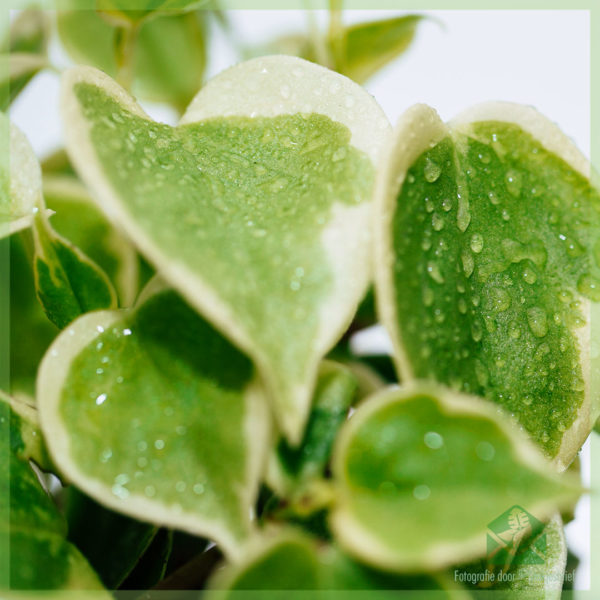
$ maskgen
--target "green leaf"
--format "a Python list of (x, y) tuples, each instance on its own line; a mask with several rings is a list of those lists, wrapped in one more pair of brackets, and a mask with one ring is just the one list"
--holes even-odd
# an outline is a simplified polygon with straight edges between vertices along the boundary
[(45, 217), (40, 216), (35, 220), (34, 233), (35, 252), (33, 262), (37, 296), (49, 320), (60, 329), (64, 328), (76, 318), (85, 312), (107, 308), (115, 308), (117, 304), (116, 293), (105, 273), (80, 250), (53, 230)]
[[(122, 227), (165, 278), (253, 358), (266, 384), (279, 425), (292, 443), (299, 442), (308, 413), (319, 361), (345, 329), (367, 287), (369, 276), (370, 218), (374, 160), (388, 132), (388, 122), (369, 94), (347, 79), (297, 58), (270, 57), (242, 63), (222, 74), (204, 87), (189, 107), (179, 126), (174, 128), (151, 121), (114, 81), (90, 67), (71, 70), (64, 80), (63, 107), (69, 152), (78, 172), (110, 216)], [(317, 88), (322, 92), (308, 103), (307, 94)]]
[(131, 243), (111, 225), (92, 201), (87, 191), (76, 178), (64, 176), (49, 176), (44, 178), (44, 195), (47, 207), (54, 212), (50, 221), (54, 230), (77, 247), (103, 270), (114, 285), (118, 293), (121, 305), (126, 307), (132, 305), (138, 292), (139, 274), (139, 262), (137, 254)]
[(400, 121), (386, 163), (382, 165), (378, 196), (377, 289), (381, 316), (393, 340), (397, 365), (404, 381), (424, 377), (494, 400), (515, 417), (562, 470), (571, 462), (591, 429), (600, 408), (597, 386), (589, 385), (599, 366), (590, 362), (590, 314), (599, 302), (600, 194), (590, 183), (590, 166), (564, 133), (532, 108), (499, 102), (477, 106), (446, 126), (433, 110), (421, 104), (411, 108)]
[(151, 543), (157, 532), (156, 526), (127, 517), (105, 508), (71, 486), (66, 495), (66, 515), (69, 533), (68, 540), (75, 544), (93, 567), (107, 589), (117, 589), (130, 573)]
[[(133, 90), (136, 95), (155, 101), (171, 103), (181, 111), (201, 87), (206, 63), (205, 36), (205, 24), (206, 16), (204, 12), (182, 15), (166, 14), (141, 25), (137, 38), (133, 56), (134, 70)], [(112, 76), (116, 76), (118, 71), (115, 44), (116, 28), (88, 7), (94, 0), (70, 0), (58, 14), (58, 29), (61, 41), (72, 58), (78, 62), (95, 66)]]
[(42, 202), (41, 168), (38, 161), (27, 139), (21, 131), (9, 121), (8, 117), (0, 112), (0, 139), (4, 143), (8, 142), (8, 153), (3, 152), (0, 156), (0, 238), (5, 237), (17, 231), (31, 226), (34, 216), (38, 211)]
[(38, 404), (47, 443), (56, 465), (80, 489), (106, 507), (144, 521), (177, 528), (215, 539), (230, 555), (237, 555), (240, 541), (251, 532), (253, 506), (268, 437), (269, 422), (262, 396), (255, 382), (251, 363), (205, 322), (172, 291), (156, 291), (156, 283), (144, 293), (146, 300), (135, 309), (91, 313), (78, 319), (56, 339), (43, 360), (38, 379)]
[(559, 507), (572, 506), (582, 490), (566, 475), (560, 477), (529, 441), (501, 415), (484, 401), (424, 384), (409, 389), (389, 389), (365, 401), (340, 432), (332, 461), (338, 503), (332, 514), (331, 525), (337, 540), (348, 552), (373, 566), (403, 572), (437, 569), (484, 555), (486, 550), (486, 529), (493, 520), (516, 504), (541, 520), (547, 518)]
[(10, 392), (15, 395), (24, 394), (32, 397), (35, 396), (35, 380), (39, 364), (46, 350), (59, 331), (47, 318), (36, 297), (32, 267), (25, 248), (25, 235), (29, 232), (23, 232), (23, 236), (13, 235), (10, 239), (10, 373)]
[(163, 529), (159, 529), (146, 551), (140, 559), (133, 570), (121, 586), (121, 589), (136, 590), (148, 589), (153, 587), (164, 578), (173, 547), (173, 540), (174, 536), (171, 530)]
[(37, 410), (32, 400), (25, 397), (10, 397), (0, 389), (0, 402), (7, 406), (8, 410), (2, 410), (3, 415), (6, 411), (10, 416), (10, 425), (11, 437), (10, 444), (11, 450), (20, 460), (34, 460), (41, 468), (49, 469), (50, 462), (40, 428)]
[(134, 25), (142, 21), (170, 13), (186, 12), (198, 9), (208, 4), (208, 0), (92, 0), (97, 10), (108, 21), (116, 24), (120, 26), (127, 26)]
[(47, 14), (41, 10), (29, 9), (20, 12), (11, 24), (9, 37), (1, 44), (0, 67), (0, 73), (3, 77), (0, 81), (0, 89), (6, 87), (8, 94), (3, 97), (3, 104), (0, 109), (5, 110), (38, 71), (48, 66), (47, 53), (47, 47), (49, 35), (49, 19)]
[(282, 495), (295, 486), (305, 484), (308, 480), (322, 477), (330, 457), (332, 447), (339, 428), (346, 419), (357, 390), (357, 380), (349, 369), (339, 364), (329, 361), (324, 361), (320, 368), (309, 418), (301, 443), (295, 447), (290, 446), (285, 439), (280, 439), (274, 450), (269, 467), (268, 481)]
[(347, 27), (345, 34), (345, 52), (342, 72), (349, 77), (359, 83), (363, 83), (383, 67), (405, 52), (412, 42), (418, 25), (424, 17), (420, 15), (409, 15), (378, 21), (358, 24)]
[[(65, 539), (66, 524), (53, 502), (41, 485), (35, 473), (25, 458), (36, 455), (29, 438), (31, 421), (27, 424), (30, 414), (24, 420), (21, 416), (24, 411), (14, 412), (15, 402), (10, 402), (10, 427), (4, 430), (10, 435), (10, 458), (0, 462), (0, 512), (9, 516), (8, 520), (0, 519), (0, 528), (3, 536), (8, 534), (10, 551), (10, 589), (15, 590), (42, 590), (75, 589), (82, 590), (80, 597), (84, 597), (83, 590), (99, 590), (103, 589), (96, 575), (76, 548)], [(108, 593), (95, 592), (94, 598), (111, 598)], [(7, 440), (3, 439), (1, 444), (6, 445)]]
[(0, 106), (0, 110), (6, 110), (31, 79), (41, 70), (49, 66), (48, 60), (45, 56), (31, 53), (12, 53), (0, 55), (0, 88), (4, 89), (8, 89), (8, 94)]
[(454, 573), (457, 580), (469, 578), (472, 597), (484, 600), (489, 597), (490, 591), (494, 592), (493, 597), (502, 600), (510, 600), (517, 597), (524, 600), (560, 600), (563, 587), (567, 557), (567, 547), (561, 518), (557, 513), (541, 531), (534, 532), (528, 539), (524, 539), (518, 546), (518, 557), (508, 569), (494, 567), (483, 561), (468, 567), (457, 567)]
[[(347, 590), (363, 590), (371, 598), (386, 600), (398, 597), (398, 590), (428, 590), (436, 592), (435, 598), (451, 598), (462, 599), (466, 597), (463, 593), (445, 591), (452, 588), (445, 575), (416, 575), (403, 577), (373, 570), (354, 561), (332, 546), (324, 545), (317, 540), (290, 529), (278, 532), (268, 532), (246, 549), (244, 559), (236, 564), (229, 564), (215, 576), (209, 584), (212, 589), (207, 595), (207, 600), (233, 600), (238, 599), (258, 600), (262, 594), (250, 592), (262, 590), (269, 590), (269, 596), (275, 599), (289, 598), (292, 590), (313, 590), (310, 598), (322, 598), (316, 590), (325, 590), (322, 599), (347, 598)], [(414, 598), (425, 598), (423, 591)]]

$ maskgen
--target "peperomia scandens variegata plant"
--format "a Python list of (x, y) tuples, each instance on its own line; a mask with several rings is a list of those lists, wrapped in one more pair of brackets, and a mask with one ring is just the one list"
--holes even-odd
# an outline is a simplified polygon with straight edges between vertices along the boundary
[[(358, 85), (407, 48), (422, 17), (411, 15), (343, 27), (338, 2), (332, 2), (329, 33), (304, 36), (302, 56), (263, 56), (237, 65), (203, 83), (210, 28), (219, 20), (225, 38), (233, 28), (223, 12), (199, 11), (197, 1), (123, 3), (68, 0), (57, 20), (61, 44), (78, 65), (63, 74), (61, 103), (66, 146), (40, 162), (23, 134), (1, 117), (10, 161), (0, 157), (0, 231), (11, 251), (11, 382), (0, 394), (1, 453), (11, 502), (0, 499), (0, 531), (10, 538), (12, 557), (9, 589), (88, 590), (107, 598), (107, 590), (190, 590), (208, 599), (346, 598), (355, 591), (372, 597), (457, 598), (560, 598), (568, 567), (564, 529), (582, 492), (575, 457), (598, 415), (597, 348), (592, 322), (599, 301), (600, 193), (590, 179), (590, 165), (558, 128), (531, 108), (495, 103), (474, 108), (446, 125), (424, 104), (408, 109), (393, 133), (377, 101)], [(378, 355), (365, 330), (382, 323), (392, 339), (391, 356)], [(153, 119), (148, 99), (163, 101), (180, 120), (176, 126)], [(34, 32), (39, 68), (50, 64), (39, 22)], [(5, 99), (10, 105), (35, 72), (23, 73)]]
[(569, 465), (589, 433), (600, 411), (598, 391), (590, 385), (594, 369), (590, 354), (591, 306), (600, 300), (600, 265), (597, 258), (600, 245), (600, 191), (590, 183), (590, 165), (562, 132), (532, 108), (498, 102), (472, 108), (446, 126), (431, 108), (419, 104), (408, 111), (399, 122), (378, 182), (377, 281), (380, 312), (394, 343), (396, 364), (404, 379), (431, 378), (461, 390), (482, 395), (500, 404), (525, 428), (561, 469)]

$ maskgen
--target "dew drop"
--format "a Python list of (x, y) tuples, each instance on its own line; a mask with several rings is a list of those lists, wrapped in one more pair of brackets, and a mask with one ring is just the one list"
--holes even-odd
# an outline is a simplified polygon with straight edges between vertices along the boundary
[(161, 450), (165, 447), (165, 443), (164, 440), (160, 439), (157, 439), (154, 443), (154, 445), (157, 450)]
[(516, 321), (511, 321), (508, 327), (508, 332), (510, 337), (514, 339), (518, 339), (521, 335), (521, 328), (520, 324)]
[(431, 247), (432, 246), (431, 239), (428, 237), (423, 237), (422, 241), (421, 242), (421, 247), (423, 251), (428, 251)]
[(489, 380), (489, 373), (486, 367), (480, 360), (476, 359), (474, 363), (475, 372), (478, 383), (483, 387), (487, 387)]
[(427, 265), (427, 273), (435, 282), (439, 284), (444, 284), (445, 280), (439, 269), (437, 263), (429, 261)]
[(530, 329), (535, 336), (540, 338), (545, 336), (548, 332), (547, 317), (546, 312), (541, 307), (532, 307), (527, 310), (527, 320)]
[(436, 181), (439, 177), (441, 173), (441, 168), (438, 164), (427, 158), (424, 168), (424, 176), (427, 182), (432, 183)]
[(434, 300), (434, 295), (433, 291), (429, 288), (428, 287), (424, 287), (423, 292), (423, 302), (426, 307), (428, 307), (432, 305)]
[(467, 304), (464, 298), (460, 297), (457, 304), (459, 312), (462, 314), (466, 314), (467, 310)]
[(596, 279), (589, 274), (583, 274), (579, 279), (577, 284), (577, 288), (580, 293), (589, 298), (595, 302), (600, 302), (600, 280)]
[(519, 197), (521, 193), (522, 183), (522, 178), (521, 174), (513, 170), (509, 170), (506, 175), (505, 181), (507, 190), (511, 195), (515, 197)]
[(475, 342), (479, 342), (482, 338), (482, 329), (481, 325), (479, 321), (475, 320), (471, 325), (471, 333), (472, 337)]
[(464, 272), (466, 277), (470, 277), (472, 275), (474, 268), (474, 260), (473, 255), (466, 248), (461, 254), (461, 259), (463, 267)]
[(148, 497), (152, 497), (155, 495), (156, 491), (155, 487), (152, 485), (147, 485), (144, 490), (145, 495)]
[(498, 205), (500, 202), (500, 200), (495, 192), (491, 191), (488, 193), (488, 197), (490, 201), (493, 205)]
[(430, 488), (426, 485), (421, 484), (417, 486), (413, 489), (413, 496), (418, 500), (425, 500), (429, 498), (431, 494)]
[(482, 460), (487, 462), (492, 461), (495, 455), (495, 448), (491, 443), (484, 441), (477, 443), (476, 449), (476, 453), (478, 457)]
[(442, 200), (442, 208), (445, 212), (449, 212), (452, 208), (452, 201), (450, 198), (446, 198)]
[(101, 393), (103, 394), (98, 395), (95, 401), (96, 405), (101, 405), (105, 402), (107, 398), (107, 394), (105, 393)]
[(443, 228), (445, 223), (443, 217), (436, 212), (434, 212), (432, 216), (432, 226), (435, 231), (441, 231)]
[(492, 288), (490, 295), (491, 301), (491, 309), (497, 312), (502, 312), (506, 310), (510, 307), (511, 301), (510, 295), (504, 289), (500, 288)]
[(462, 232), (466, 231), (470, 223), (471, 219), (471, 216), (468, 199), (459, 193), (458, 198), (457, 223), (458, 228)]
[(522, 275), (524, 281), (529, 284), (534, 284), (537, 280), (537, 276), (534, 270), (528, 267), (524, 267)]
[(479, 253), (483, 250), (484, 242), (483, 238), (480, 234), (476, 233), (475, 232), (471, 238), (470, 246), (472, 251), (475, 253)]
[(204, 493), (204, 485), (201, 483), (195, 483), (192, 489), (194, 493), (198, 495), (200, 495)]

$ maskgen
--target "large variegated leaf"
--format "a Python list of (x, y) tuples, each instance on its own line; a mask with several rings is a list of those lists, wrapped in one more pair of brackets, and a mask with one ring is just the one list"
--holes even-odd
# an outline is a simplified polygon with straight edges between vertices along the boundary
[(516, 505), (541, 521), (551, 516), (558, 507), (573, 506), (581, 490), (568, 475), (558, 476), (552, 466), (522, 433), (485, 401), (426, 384), (406, 389), (389, 389), (363, 402), (341, 431), (333, 454), (332, 468), (337, 487), (336, 503), (331, 522), (336, 538), (347, 551), (374, 566), (404, 572), (437, 569), (486, 555), (486, 529), (490, 523)]
[(590, 384), (598, 367), (590, 361), (591, 312), (600, 298), (600, 193), (590, 182), (590, 166), (561, 130), (530, 107), (497, 103), (477, 106), (446, 126), (428, 106), (416, 105), (401, 118), (378, 184), (378, 218), (377, 281), (381, 316), (392, 337), (398, 366), (403, 379), (431, 378), (497, 402), (515, 417), (562, 469), (569, 464), (589, 433), (598, 413), (598, 387)]
[(235, 555), (240, 541), (250, 533), (253, 508), (269, 425), (263, 398), (255, 385), (251, 363), (171, 291), (146, 291), (146, 300), (135, 309), (89, 313), (72, 323), (52, 344), (40, 367), (37, 386), (40, 417), (50, 453), (64, 476), (100, 503), (141, 520), (182, 529), (214, 539), (230, 554)]
[(71, 70), (64, 79), (63, 109), (68, 149), (74, 164), (109, 216), (128, 234), (171, 284), (254, 359), (268, 389), (280, 426), (292, 442), (298, 442), (305, 423), (319, 360), (346, 327), (369, 281), (371, 190), (378, 151), (388, 132), (387, 120), (371, 97), (356, 84), (328, 70), (293, 57), (269, 57), (245, 62), (213, 79), (195, 98), (177, 128), (153, 122), (114, 81), (90, 67)]

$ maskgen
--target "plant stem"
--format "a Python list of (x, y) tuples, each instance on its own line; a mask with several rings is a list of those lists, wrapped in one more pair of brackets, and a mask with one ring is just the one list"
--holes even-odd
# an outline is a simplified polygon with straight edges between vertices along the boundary
[(118, 71), (117, 76), (117, 80), (126, 90), (130, 91), (133, 82), (135, 46), (137, 42), (139, 31), (139, 24), (133, 23), (124, 26), (118, 27), (115, 36), (115, 45), (116, 59)]
[(343, 74), (345, 65), (345, 35), (342, 20), (342, 10), (343, 0), (330, 0), (330, 16), (328, 38), (330, 48), (333, 62), (332, 68)]

